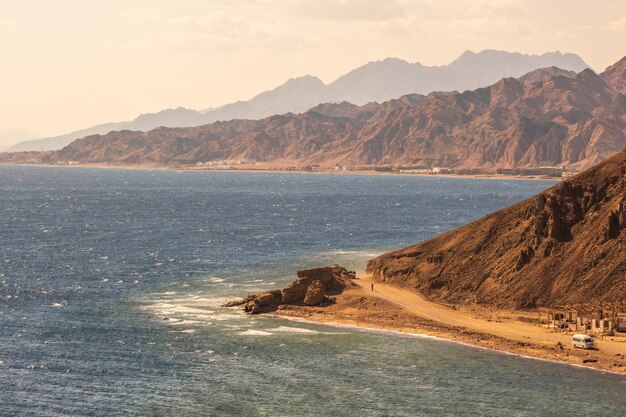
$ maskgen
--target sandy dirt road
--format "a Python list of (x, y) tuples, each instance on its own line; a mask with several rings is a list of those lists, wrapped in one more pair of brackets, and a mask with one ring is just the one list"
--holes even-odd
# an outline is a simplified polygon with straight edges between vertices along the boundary
[[(457, 310), (429, 301), (423, 296), (417, 292), (381, 283), (374, 283), (374, 292), (371, 291), (372, 277), (360, 274), (354, 282), (372, 295), (402, 307), (406, 311), (417, 316), (452, 326), (460, 327), (479, 332), (494, 335), (511, 340), (542, 345), (548, 345), (553, 346), (560, 342), (567, 348), (571, 347), (571, 336), (549, 329), (517, 321), (510, 321), (499, 323), (476, 317), (467, 311)], [(609, 354), (626, 354), (626, 342), (597, 341), (600, 351)]]

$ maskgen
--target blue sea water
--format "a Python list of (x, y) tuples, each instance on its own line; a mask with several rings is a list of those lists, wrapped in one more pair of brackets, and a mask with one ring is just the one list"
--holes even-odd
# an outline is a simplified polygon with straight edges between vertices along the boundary
[(406, 337), (302, 323), (273, 318), (244, 316), (237, 311), (219, 307), (226, 299), (288, 284), (298, 269), (336, 262), (361, 271), (370, 257), (389, 249), (404, 246), (453, 228), (548, 188), (552, 182), (390, 176), (196, 172), (0, 166), (0, 416), (466, 416), (533, 416), (626, 416), (626, 381), (624, 377), (508, 355), (426, 338)]

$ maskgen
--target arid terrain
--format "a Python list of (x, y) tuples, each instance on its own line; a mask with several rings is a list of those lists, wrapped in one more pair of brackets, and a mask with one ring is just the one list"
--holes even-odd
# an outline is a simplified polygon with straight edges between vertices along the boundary
[(0, 160), (6, 162), (38, 161), (44, 163), (103, 164), (118, 166), (193, 166), (199, 162), (241, 160), (279, 165), (334, 167), (338, 165), (356, 168), (366, 166), (443, 167), (461, 169), (480, 169), (565, 166), (580, 170), (596, 164), (626, 147), (626, 99), (624, 87), (626, 76), (626, 57), (599, 75), (588, 69), (574, 75), (551, 68), (535, 71), (519, 79), (506, 78), (488, 87), (464, 92), (433, 93), (426, 96), (415, 94), (384, 102), (358, 106), (346, 102), (320, 105), (304, 113), (278, 115), (259, 120), (234, 120), (187, 128), (158, 128), (147, 132), (122, 130), (78, 139), (59, 151), (42, 153), (2, 154)]
[(599, 350), (588, 350), (574, 349), (571, 345), (572, 333), (554, 330), (539, 326), (536, 314), (511, 310), (484, 308), (468, 308), (453, 309), (427, 300), (414, 291), (378, 283), (374, 284), (374, 291), (370, 290), (370, 276), (364, 276), (354, 281), (359, 286), (345, 290), (342, 294), (335, 296), (333, 304), (318, 306), (283, 305), (273, 314), (294, 319), (303, 319), (322, 323), (347, 325), (374, 330), (393, 331), (410, 334), (435, 336), (444, 339), (508, 353), (620, 373), (626, 373), (626, 337), (609, 337), (604, 341), (598, 340)]
[(626, 335), (606, 336), (597, 341), (598, 349), (592, 350), (574, 349), (571, 344), (573, 332), (553, 329), (536, 312), (497, 308), (488, 305), (456, 306), (445, 305), (433, 302), (414, 290), (373, 281), (369, 275), (358, 276), (337, 265), (298, 271), (296, 281), (283, 289), (276, 289), (229, 302), (225, 307), (242, 307), (249, 314), (273, 314), (298, 320), (302, 319), (336, 325), (347, 325), (363, 328), (434, 336), (485, 348), (542, 359), (562, 362), (620, 373), (626, 373)]
[(590, 66), (578, 56), (570, 53), (550, 52), (539, 55), (530, 55), (492, 50), (485, 50), (477, 53), (467, 50), (447, 66), (428, 66), (393, 58), (370, 62), (344, 74), (330, 84), (326, 84), (319, 78), (309, 75), (292, 78), (273, 89), (262, 92), (249, 100), (235, 102), (203, 110), (195, 110), (183, 107), (166, 109), (158, 112), (141, 114), (131, 121), (105, 123), (58, 136), (29, 140), (18, 143), (10, 148), (10, 152), (49, 150), (58, 150), (79, 138), (121, 130), (146, 131), (159, 127), (192, 127), (220, 121), (247, 119), (260, 119), (279, 114), (304, 112), (321, 103), (337, 103), (345, 101), (360, 105), (375, 101), (382, 102), (409, 94), (427, 94), (437, 91), (462, 91), (489, 85), (504, 77), (517, 77), (540, 68), (546, 68), (546, 72), (552, 75), (563, 74), (571, 76)]
[(416, 245), (382, 255), (369, 261), (366, 275), (358, 277), (337, 265), (298, 272), (298, 279), (284, 289), (249, 296), (227, 306), (242, 306), (250, 314), (269, 313), (330, 323), (340, 323), (378, 329), (434, 335), (483, 347), (544, 359), (554, 360), (622, 373), (626, 372), (626, 336), (622, 333), (599, 335), (598, 350), (576, 350), (571, 347), (573, 330), (555, 329), (553, 317), (541, 316), (541, 308), (562, 308), (566, 306), (626, 306), (626, 149), (610, 159), (523, 202), (490, 214), (467, 225)]
[(484, 304), (513, 309), (547, 306), (598, 303), (617, 303), (626, 301), (626, 179), (626, 149), (608, 160), (525, 201), (493, 213), (462, 227), (413, 246), (383, 255), (370, 261), (367, 268), (376, 281), (416, 290), (433, 300), (455, 304)]

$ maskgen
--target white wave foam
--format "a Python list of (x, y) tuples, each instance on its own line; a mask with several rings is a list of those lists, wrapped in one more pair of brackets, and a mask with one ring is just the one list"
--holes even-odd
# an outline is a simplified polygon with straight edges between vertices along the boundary
[(162, 316), (159, 317), (159, 318), (164, 321), (169, 323), (174, 324), (178, 323), (182, 321), (182, 319), (170, 317)]
[(224, 278), (216, 277), (211, 277), (206, 281), (213, 283), (217, 283), (224, 282), (225, 280)]
[(225, 313), (222, 313), (218, 314), (209, 316), (212, 320), (221, 321), (238, 320), (242, 319), (242, 315), (229, 314)]
[(343, 250), (340, 249), (327, 252), (323, 252), (322, 254), (327, 255), (354, 255), (361, 256), (369, 258), (378, 256), (385, 252), (374, 252), (370, 250)]
[(273, 333), (265, 331), (257, 330), (252, 330), (250, 329), (246, 331), (237, 334), (244, 336), (268, 336), (273, 335)]
[(279, 326), (278, 328), (274, 329), (271, 330), (275, 332), (286, 333), (290, 333), (309, 334), (318, 334), (321, 332), (313, 330), (303, 328), (284, 326)]
[(203, 319), (212, 318), (213, 311), (193, 308), (177, 305), (173, 305), (166, 308), (155, 308), (150, 310), (157, 315), (181, 317), (195, 319)]
[(203, 298), (199, 296), (194, 296), (194, 303), (200, 303), (204, 306), (208, 304), (206, 303), (213, 302), (213, 299), (209, 298)]
[(202, 325), (210, 324), (210, 323), (198, 321), (196, 320), (191, 320), (179, 319), (181, 320), (171, 322), (171, 324), (176, 325), (193, 325), (204, 324)]
[(215, 298), (209, 298), (203, 299), (203, 302), (205, 306), (210, 307), (219, 307), (231, 301), (233, 301), (233, 297), (219, 297)]

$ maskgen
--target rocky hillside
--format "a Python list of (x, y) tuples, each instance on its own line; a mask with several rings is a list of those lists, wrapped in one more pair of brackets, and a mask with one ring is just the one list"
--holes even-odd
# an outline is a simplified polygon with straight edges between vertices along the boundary
[(468, 304), (477, 303), (509, 308), (522, 308), (598, 302), (626, 302), (626, 149), (610, 159), (530, 199), (491, 214), (465, 226), (413, 246), (383, 255), (370, 261), (367, 268), (377, 280), (415, 289), (434, 300), (452, 303)]
[(215, 123), (193, 128), (159, 128), (148, 132), (120, 131), (83, 138), (46, 157), (46, 161), (78, 161), (86, 163), (137, 164), (172, 166), (191, 164), (202, 161), (245, 158), (252, 161), (292, 164), (319, 164), (329, 166), (336, 164), (358, 166), (367, 164), (467, 168), (506, 168), (566, 165), (586, 169), (626, 147), (626, 96), (621, 92), (626, 66), (625, 59), (598, 75), (587, 69), (572, 77), (565, 75), (547, 76), (545, 70), (529, 75), (528, 79), (537, 78), (536, 82), (525, 82), (508, 77), (488, 87), (463, 92), (433, 93), (427, 96), (411, 95), (380, 104), (372, 103), (362, 106), (345, 103), (320, 105), (302, 114), (289, 114), (258, 120), (237, 120)]
[(612, 86), (614, 90), (622, 94), (626, 94), (626, 71), (623, 69), (626, 68), (626, 56), (619, 61), (605, 70), (602, 76), (606, 83)]
[(542, 68), (532, 71), (518, 78), (521, 82), (526, 83), (533, 84), (544, 80), (548, 78), (554, 77), (560, 75), (570, 78), (574, 78), (578, 74), (574, 71), (564, 70), (554, 66), (550, 67)]
[(589, 66), (577, 55), (554, 52), (537, 55), (529, 55), (501, 51), (488, 50), (477, 53), (467, 51), (450, 65), (436, 66), (427, 66), (394, 58), (368, 63), (340, 77), (330, 84), (324, 84), (318, 77), (304, 76), (290, 79), (278, 87), (261, 93), (248, 100), (231, 103), (215, 108), (198, 111), (181, 107), (141, 115), (132, 121), (107, 123), (59, 136), (26, 141), (9, 148), (11, 152), (26, 151), (53, 150), (62, 148), (76, 139), (95, 134), (105, 134), (114, 130), (138, 130), (145, 131), (160, 127), (192, 127), (214, 122), (238, 119), (258, 119), (289, 112), (301, 113), (321, 103), (346, 101), (360, 105), (373, 101), (383, 101), (414, 93), (427, 94), (434, 91), (466, 90), (488, 85), (503, 77), (518, 77), (537, 68), (553, 66), (577, 72)]

